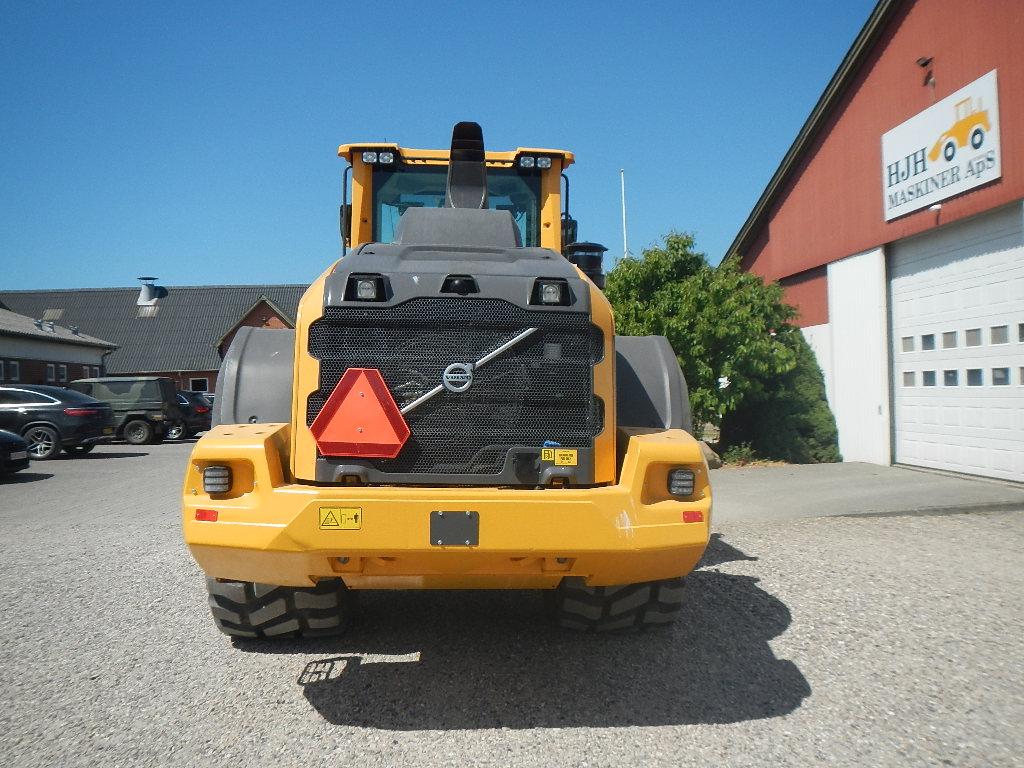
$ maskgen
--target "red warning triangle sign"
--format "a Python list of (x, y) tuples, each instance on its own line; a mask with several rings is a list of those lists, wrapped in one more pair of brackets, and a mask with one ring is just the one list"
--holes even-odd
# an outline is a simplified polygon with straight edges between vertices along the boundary
[(395, 458), (409, 437), (410, 431), (378, 369), (351, 368), (345, 372), (310, 427), (321, 453), (326, 456), (378, 458)]

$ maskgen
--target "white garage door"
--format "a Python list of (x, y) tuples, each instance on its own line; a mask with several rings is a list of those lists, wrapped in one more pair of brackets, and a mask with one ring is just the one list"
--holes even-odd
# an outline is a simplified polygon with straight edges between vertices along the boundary
[(1007, 208), (892, 245), (889, 262), (893, 379), (893, 410), (895, 462), (1024, 482), (1024, 231), (1024, 211), (1019, 203)]

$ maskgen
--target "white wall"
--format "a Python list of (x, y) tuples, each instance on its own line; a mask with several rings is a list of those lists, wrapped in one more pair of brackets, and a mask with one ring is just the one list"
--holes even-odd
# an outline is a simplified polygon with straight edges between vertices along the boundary
[(93, 365), (101, 365), (104, 349), (95, 347), (64, 343), (42, 339), (37, 340), (23, 337), (3, 336), (0, 340), (0, 358), (16, 358), (73, 363), (87, 363)]
[(831, 388), (830, 401), (839, 431), (839, 447), (845, 461), (859, 461), (887, 465), (891, 463), (889, 392), (889, 370), (885, 254), (882, 247), (829, 264), (827, 269), (829, 322), (831, 330)]
[(835, 406), (834, 401), (832, 375), (832, 333), (830, 324), (826, 323), (813, 326), (804, 327), (801, 330), (805, 338), (815, 355), (819, 366), (822, 370), (826, 392), (826, 397), (830, 407), (834, 410)]

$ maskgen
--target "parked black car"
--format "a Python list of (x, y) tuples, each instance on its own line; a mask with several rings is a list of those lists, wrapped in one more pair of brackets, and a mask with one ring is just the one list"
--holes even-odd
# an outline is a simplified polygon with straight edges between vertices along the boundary
[(71, 382), (69, 386), (73, 389), (109, 403), (114, 410), (116, 435), (135, 445), (148, 444), (161, 441), (169, 425), (183, 421), (185, 417), (177, 400), (175, 386), (170, 378), (149, 376), (145, 377), (109, 377), (82, 379)]
[(166, 432), (166, 439), (175, 440), (192, 437), (211, 428), (212, 411), (211, 404), (204, 393), (189, 391), (178, 391), (177, 396), (178, 402), (184, 414), (184, 420), (176, 422), (170, 425)]
[(114, 416), (110, 405), (78, 392), (53, 386), (37, 385), (2, 385), (0, 389), (0, 428), (18, 433), (27, 440), (30, 458), (37, 460), (51, 459), (59, 455), (62, 448), (69, 454), (83, 454), (92, 450), (96, 443), (110, 440), (114, 433)]
[(28, 443), (21, 437), (15, 433), (0, 429), (0, 477), (22, 470), (29, 466)]

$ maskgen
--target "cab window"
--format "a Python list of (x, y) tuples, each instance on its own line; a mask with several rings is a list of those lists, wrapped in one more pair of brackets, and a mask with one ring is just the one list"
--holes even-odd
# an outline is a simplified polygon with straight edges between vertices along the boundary
[[(378, 165), (373, 172), (373, 241), (385, 243), (393, 242), (400, 216), (410, 207), (440, 208), (444, 205), (447, 174), (447, 166), (413, 166), (400, 163), (386, 169)], [(521, 243), (525, 246), (538, 246), (540, 236), (540, 176), (536, 174), (523, 174), (514, 168), (487, 168), (489, 208), (510, 211), (519, 231)]]

